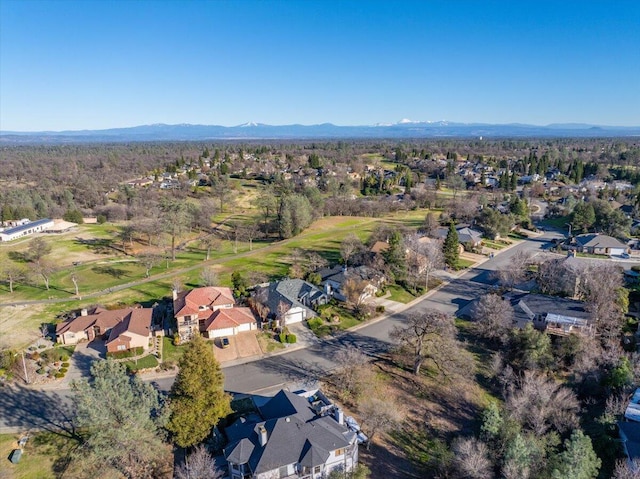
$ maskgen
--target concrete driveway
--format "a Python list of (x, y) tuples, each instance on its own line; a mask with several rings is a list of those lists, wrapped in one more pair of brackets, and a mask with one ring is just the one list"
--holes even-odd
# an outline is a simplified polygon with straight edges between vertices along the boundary
[(70, 384), (73, 380), (77, 380), (90, 377), (90, 369), (94, 360), (106, 358), (106, 346), (103, 340), (95, 340), (89, 343), (83, 342), (78, 344), (70, 360), (70, 364), (68, 372), (59, 384)]
[(230, 344), (228, 348), (222, 348), (221, 338), (216, 338), (213, 342), (213, 349), (216, 359), (222, 364), (229, 361), (248, 357), (261, 355), (262, 351), (260, 347), (256, 336), (259, 332), (255, 331), (250, 331), (248, 332), (241, 332), (234, 336), (228, 336)]

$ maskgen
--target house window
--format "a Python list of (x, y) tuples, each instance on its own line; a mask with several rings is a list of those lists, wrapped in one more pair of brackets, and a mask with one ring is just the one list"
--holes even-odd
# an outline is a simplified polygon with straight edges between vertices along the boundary
[(315, 466), (314, 470), (314, 474), (319, 474), (321, 471), (321, 466)]
[(117, 348), (118, 351), (126, 350), (126, 345), (118, 345)]
[(345, 451), (344, 448), (340, 448), (335, 451), (335, 456), (339, 456), (343, 455)]

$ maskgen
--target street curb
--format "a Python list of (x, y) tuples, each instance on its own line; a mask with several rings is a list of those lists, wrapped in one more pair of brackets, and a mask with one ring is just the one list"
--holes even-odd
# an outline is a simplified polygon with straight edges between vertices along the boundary
[[(458, 279), (491, 259), (492, 258), (486, 257), (470, 266), (456, 273), (453, 278), (443, 281), (439, 285), (420, 296), (407, 303), (397, 303), (402, 305), (398, 310), (383, 314), (370, 320), (354, 326), (343, 331), (342, 334), (354, 332), (387, 319), (392, 316), (402, 313), (422, 301), (428, 298), (444, 287), (450, 284), (454, 279)], [(295, 346), (286, 347), (283, 349), (269, 353), (265, 353), (220, 363), (221, 369), (237, 366), (275, 357), (311, 347), (314, 344), (300, 344)], [(138, 375), (140, 378), (147, 381), (172, 377), (176, 375), (178, 371), (169, 371), (160, 373), (146, 373)], [(34, 389), (47, 390), (66, 389), (63, 384), (56, 384), (48, 387), (38, 387), (36, 384), (27, 386)], [(496, 256), (522, 243), (523, 239), (514, 243), (500, 250), (495, 254)], [(322, 341), (317, 339), (316, 344)]]

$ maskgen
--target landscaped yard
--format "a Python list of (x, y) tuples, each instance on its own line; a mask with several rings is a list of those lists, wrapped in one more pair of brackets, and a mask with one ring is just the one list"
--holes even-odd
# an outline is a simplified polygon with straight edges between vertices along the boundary
[(387, 286), (387, 289), (390, 293), (389, 300), (399, 302), (405, 304), (410, 302), (417, 298), (415, 296), (400, 286), (395, 284)]
[(177, 346), (173, 344), (173, 339), (169, 337), (163, 337), (162, 352), (162, 358), (163, 362), (171, 361), (177, 363), (183, 354), (185, 349), (185, 345), (179, 345)]
[(139, 370), (147, 369), (151, 369), (157, 367), (159, 363), (157, 359), (154, 355), (150, 354), (141, 358), (137, 360), (131, 360), (123, 362), (124, 366), (131, 372), (135, 372)]

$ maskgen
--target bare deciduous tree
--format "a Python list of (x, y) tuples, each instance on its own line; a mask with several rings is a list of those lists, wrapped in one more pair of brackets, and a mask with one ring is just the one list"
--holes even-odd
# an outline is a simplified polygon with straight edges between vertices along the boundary
[(511, 260), (508, 265), (502, 268), (497, 271), (497, 277), (500, 282), (500, 284), (509, 289), (513, 289), (515, 285), (524, 280), (530, 260), (530, 254), (524, 251), (517, 251), (511, 258)]
[(342, 292), (346, 299), (348, 304), (353, 310), (354, 314), (358, 317), (365, 316), (372, 311), (368, 301), (370, 297), (366, 290), (369, 285), (367, 281), (355, 278), (350, 278), (343, 282)]
[(145, 277), (149, 278), (150, 274), (150, 270), (155, 266), (161, 263), (162, 259), (159, 255), (152, 253), (143, 253), (137, 256), (139, 261), (145, 269)]
[(201, 272), (200, 277), (201, 283), (205, 286), (214, 286), (219, 283), (218, 275), (214, 268), (210, 267), (205, 267)]
[(388, 396), (382, 398), (374, 396), (369, 396), (362, 401), (359, 408), (365, 430), (369, 437), (367, 445), (368, 450), (371, 443), (378, 432), (386, 432), (394, 427), (402, 421), (403, 416), (398, 404)]
[(537, 435), (541, 436), (553, 428), (560, 433), (578, 426), (578, 413), (580, 409), (580, 404), (574, 392), (570, 389), (558, 383), (547, 375), (533, 372), (525, 371), (512, 388), (507, 392), (505, 407), (511, 416)]
[(368, 358), (361, 350), (353, 346), (348, 346), (339, 350), (334, 357), (337, 367), (335, 374), (338, 386), (349, 396), (357, 398), (362, 393), (365, 388), (368, 377), (366, 365), (368, 364)]
[(340, 246), (340, 252), (346, 268), (349, 266), (349, 260), (356, 254), (364, 249), (364, 246), (362, 242), (355, 234), (351, 233), (343, 240)]
[(203, 445), (199, 445), (189, 455), (185, 457), (185, 463), (177, 467), (175, 473), (175, 479), (219, 479), (223, 477), (222, 473), (216, 469), (215, 462), (211, 455)]
[(423, 276), (425, 289), (428, 290), (430, 274), (444, 266), (444, 259), (441, 242), (436, 240), (429, 240), (426, 238), (422, 238), (417, 235), (410, 235), (405, 240), (405, 244), (411, 253), (407, 255), (407, 260), (409, 272), (416, 276)]
[(49, 283), (51, 275), (55, 272), (56, 268), (54, 264), (50, 261), (44, 258), (43, 258), (38, 262), (33, 264), (33, 273), (42, 277), (47, 291), (49, 289)]
[(210, 254), (212, 249), (217, 249), (220, 247), (221, 243), (220, 239), (217, 238), (211, 234), (209, 234), (200, 240), (201, 245), (206, 249), (205, 261), (208, 261), (210, 258)]
[(629, 464), (629, 461), (625, 459), (617, 460), (612, 479), (640, 479), (640, 460), (636, 459), (633, 459), (631, 464)]
[(4, 281), (8, 284), (10, 293), (13, 293), (14, 289), (14, 284), (23, 280), (26, 278), (26, 272), (23, 268), (16, 264), (7, 260), (0, 268), (0, 273)]
[(509, 301), (502, 299), (498, 294), (486, 294), (481, 297), (474, 306), (471, 312), (471, 317), (476, 323), (480, 334), (489, 339), (503, 342), (507, 340), (509, 331), (511, 330), (514, 317), (514, 311)]
[(425, 311), (408, 313), (405, 327), (397, 327), (391, 332), (391, 336), (399, 342), (401, 349), (407, 350), (413, 361), (413, 373), (418, 375), (423, 364), (427, 361), (431, 361), (441, 373), (448, 374), (456, 369), (461, 356), (459, 346), (456, 339), (456, 330), (453, 317), (437, 310), (429, 310)]
[(493, 466), (489, 457), (489, 451), (485, 443), (476, 438), (458, 438), (453, 442), (452, 449), (454, 454), (453, 465), (456, 475), (461, 479), (488, 479), (493, 477)]

